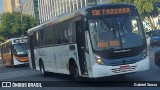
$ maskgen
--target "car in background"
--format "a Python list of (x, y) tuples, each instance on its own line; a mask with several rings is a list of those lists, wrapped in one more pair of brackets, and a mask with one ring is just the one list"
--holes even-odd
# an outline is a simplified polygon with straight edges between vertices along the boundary
[(150, 40), (150, 45), (151, 47), (156, 46), (160, 46), (160, 30), (153, 30), (149, 32)]
[(160, 49), (157, 49), (154, 54), (154, 58), (155, 56), (154, 60), (155, 64), (160, 67)]

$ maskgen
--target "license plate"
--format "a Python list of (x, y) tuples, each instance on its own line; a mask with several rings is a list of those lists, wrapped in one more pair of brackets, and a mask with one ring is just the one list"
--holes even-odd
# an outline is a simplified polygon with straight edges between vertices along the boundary
[(120, 71), (125, 71), (130, 69), (129, 66), (130, 65), (121, 65), (120, 67)]
[(118, 73), (130, 71), (132, 71), (136, 69), (138, 65), (131, 66), (129, 65), (120, 65), (119, 67), (111, 69), (113, 71), (111, 72)]

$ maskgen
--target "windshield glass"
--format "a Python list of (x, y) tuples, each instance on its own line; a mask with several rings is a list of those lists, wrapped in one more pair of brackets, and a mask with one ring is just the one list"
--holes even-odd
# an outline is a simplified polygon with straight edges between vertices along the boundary
[(96, 50), (100, 51), (101, 50), (116, 49), (120, 49), (136, 47), (141, 46), (143, 45), (144, 35), (142, 32), (142, 27), (140, 22), (140, 18), (137, 16), (124, 16), (120, 17), (104, 18), (89, 20), (89, 26), (91, 39), (93, 48)]
[(27, 44), (25, 43), (17, 43), (19, 44), (14, 44), (13, 53), (16, 55), (23, 55), (27, 54)]

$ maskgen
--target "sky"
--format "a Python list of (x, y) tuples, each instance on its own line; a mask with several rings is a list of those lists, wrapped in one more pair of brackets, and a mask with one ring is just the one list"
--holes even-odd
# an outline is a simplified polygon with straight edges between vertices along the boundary
[(3, 12), (3, 0), (0, 0), (0, 14), (4, 13)]

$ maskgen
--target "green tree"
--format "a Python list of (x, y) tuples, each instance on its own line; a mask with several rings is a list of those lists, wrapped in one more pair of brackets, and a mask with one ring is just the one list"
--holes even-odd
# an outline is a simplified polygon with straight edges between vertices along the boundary
[(6, 39), (12, 38), (15, 37), (20, 37), (22, 34), (22, 28), (24, 32), (24, 35), (27, 35), (27, 30), (35, 26), (36, 24), (36, 19), (34, 17), (27, 15), (22, 15), (23, 20), (22, 21), (21, 23), (21, 14), (19, 13), (15, 13), (16, 12), (12, 13), (3, 13), (1, 16), (0, 30), (0, 34), (1, 38)]
[(155, 25), (155, 23), (154, 18), (157, 17), (160, 11), (160, 9), (156, 6), (156, 2), (160, 1), (160, 0), (111, 0), (112, 3), (123, 3), (121, 2), (126, 3), (128, 3), (133, 4), (137, 7), (143, 21), (147, 23), (151, 28), (153, 31), (153, 29), (157, 29), (158, 25)]

